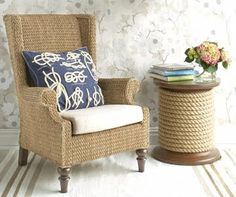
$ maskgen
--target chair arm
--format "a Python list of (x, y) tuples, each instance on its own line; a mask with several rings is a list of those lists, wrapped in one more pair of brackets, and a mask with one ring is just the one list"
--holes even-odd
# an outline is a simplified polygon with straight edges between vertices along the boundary
[(135, 104), (134, 99), (135, 94), (136, 94), (139, 89), (139, 83), (136, 79), (132, 78), (106, 78), (102, 79), (99, 79), (98, 83), (102, 90), (104, 97), (105, 104)]
[(58, 164), (60, 166), (70, 166), (72, 163), (72, 140), (71, 142), (72, 134), (72, 127), (71, 122), (61, 117), (57, 110), (56, 92), (48, 88), (34, 87), (24, 87), (21, 93), (21, 97), (19, 98), (20, 104), (21, 133), (20, 136), (20, 145), (26, 149), (33, 151), (41, 156), (51, 160)]
[(25, 87), (22, 92), (23, 100), (31, 102), (35, 102), (39, 104), (48, 105), (52, 105), (56, 104), (56, 92), (48, 88), (44, 87)]
[(24, 87), (22, 91), (22, 97), (19, 99), (22, 99), (22, 101), (27, 103), (28, 102), (32, 104), (32, 103), (35, 105), (26, 105), (29, 106), (40, 106), (48, 108), (49, 112), (50, 110), (50, 115), (53, 120), (57, 122), (63, 122), (63, 119), (59, 114), (57, 110), (57, 104), (56, 93), (55, 91), (48, 88), (42, 87)]

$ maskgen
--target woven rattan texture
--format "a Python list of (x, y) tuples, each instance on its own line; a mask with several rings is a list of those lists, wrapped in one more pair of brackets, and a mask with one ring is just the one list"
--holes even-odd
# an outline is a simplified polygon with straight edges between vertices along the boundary
[(202, 152), (210, 150), (213, 146), (213, 129), (214, 113), (213, 94), (213, 90), (209, 90), (188, 92), (176, 92), (160, 88), (159, 115), (160, 118), (159, 123), (159, 140), (161, 147), (171, 151), (187, 153), (195, 153)]
[(108, 104), (134, 104), (133, 95), (129, 93), (131, 92), (129, 91), (137, 92), (139, 88), (139, 84), (137, 80), (133, 79), (122, 78), (118, 79), (99, 79), (99, 84), (103, 91), (103, 94), (105, 98), (105, 103)]
[[(100, 132), (75, 136), (72, 136), (72, 126), (71, 122), (62, 118), (57, 111), (55, 92), (47, 88), (28, 87), (32, 85), (27, 79), (26, 67), (21, 54), (22, 50), (49, 51), (58, 51), (73, 50), (82, 46), (87, 46), (95, 62), (96, 59), (96, 28), (95, 17), (88, 15), (8, 15), (4, 17), (7, 32), (9, 48), (10, 52), (14, 75), (20, 112), (20, 138), (19, 143), (21, 147), (34, 152), (56, 163), (61, 167), (69, 167), (84, 161), (110, 155), (119, 152), (143, 148), (147, 148), (149, 143), (148, 137), (149, 125), (149, 113), (147, 108), (143, 108), (144, 114), (144, 118), (143, 122), (127, 126)], [(99, 82), (104, 93), (105, 104), (113, 103), (134, 104), (133, 98), (139, 87), (138, 81), (131, 79), (100, 79)]]

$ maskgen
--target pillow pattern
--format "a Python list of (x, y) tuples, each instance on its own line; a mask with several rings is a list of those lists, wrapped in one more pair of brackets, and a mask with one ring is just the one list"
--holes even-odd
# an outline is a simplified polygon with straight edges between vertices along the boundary
[(48, 87), (56, 91), (57, 99), (58, 102), (57, 106), (59, 111), (92, 107), (102, 105), (104, 104), (104, 100), (103, 95), (101, 89), (98, 85), (98, 81), (97, 77), (95, 73), (95, 66), (91, 57), (88, 51), (87, 46), (79, 49), (72, 51), (56, 53), (44, 52), (23, 51), (22, 53), (29, 70), (30, 75), (32, 78), (36, 86), (41, 87)]

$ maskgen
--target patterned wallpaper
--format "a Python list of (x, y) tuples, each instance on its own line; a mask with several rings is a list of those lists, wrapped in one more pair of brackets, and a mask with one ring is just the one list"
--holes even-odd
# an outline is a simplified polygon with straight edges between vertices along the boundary
[(236, 48), (236, 30), (235, 26), (236, 16), (236, 6), (233, 0), (141, 0), (64, 0), (33, 0), (29, 1), (21, 0), (0, 0), (0, 94), (0, 128), (19, 128), (17, 100), (15, 94), (14, 85), (8, 52), (7, 42), (2, 17), (3, 14), (30, 13), (85, 13), (97, 15), (97, 64), (99, 71), (101, 77), (129, 77), (134, 76), (141, 81), (141, 89), (136, 98), (139, 103), (149, 107), (151, 114), (151, 126), (156, 126), (158, 121), (156, 110), (158, 92), (151, 79), (148, 78), (147, 71), (152, 64), (177, 62), (180, 63), (184, 61), (184, 50), (188, 47), (194, 46), (205, 40), (209, 40), (218, 42), (220, 46), (224, 46), (231, 53), (232, 64), (228, 71), (220, 69), (217, 74), (221, 77), (222, 81), (221, 85), (216, 90), (216, 124), (221, 125), (236, 125), (236, 70), (235, 66)]

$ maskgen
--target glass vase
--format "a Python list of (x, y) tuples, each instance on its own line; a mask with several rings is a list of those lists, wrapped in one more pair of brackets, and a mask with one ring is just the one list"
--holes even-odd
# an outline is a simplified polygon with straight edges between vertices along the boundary
[(196, 73), (194, 77), (194, 81), (197, 82), (212, 82), (216, 81), (216, 72), (211, 72), (211, 73), (206, 71), (202, 69), (200, 73), (199, 70)]

